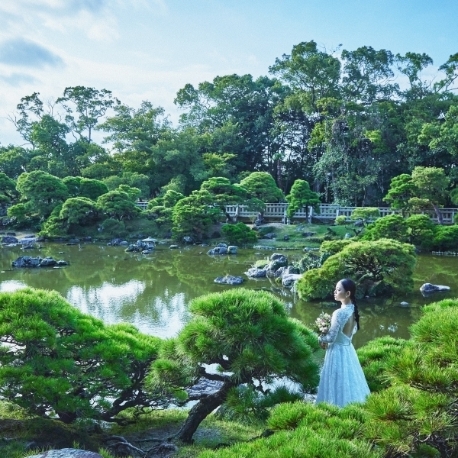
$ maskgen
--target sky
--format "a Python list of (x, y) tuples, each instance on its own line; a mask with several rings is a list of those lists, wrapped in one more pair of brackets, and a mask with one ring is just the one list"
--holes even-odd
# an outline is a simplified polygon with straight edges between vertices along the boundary
[(25, 145), (11, 121), (22, 97), (38, 92), (42, 101), (49, 105), (62, 95), (66, 87), (81, 86), (110, 90), (121, 102), (133, 108), (139, 108), (143, 99), (163, 108), (175, 126), (180, 112), (173, 102), (177, 92), (188, 83), (195, 85), (228, 74), (251, 74), (254, 78), (269, 74), (269, 67), (284, 54), (290, 54), (293, 46), (301, 42), (314, 40), (322, 50), (331, 52), (339, 48), (351, 51), (363, 46), (389, 50), (395, 53), (415, 52), (429, 54), (435, 66), (428, 70), (433, 76), (441, 64), (458, 51), (458, 0), (152, 0), (0, 0), (0, 145)]

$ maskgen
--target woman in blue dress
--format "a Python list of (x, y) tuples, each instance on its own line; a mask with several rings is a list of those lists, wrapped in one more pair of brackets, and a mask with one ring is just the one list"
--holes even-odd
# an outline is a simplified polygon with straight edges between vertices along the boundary
[(316, 402), (325, 402), (342, 407), (351, 402), (364, 402), (370, 391), (353, 345), (352, 338), (359, 328), (359, 315), (355, 297), (356, 285), (351, 279), (341, 279), (336, 285), (334, 296), (335, 300), (341, 302), (341, 307), (333, 312), (329, 331), (319, 338), (321, 346), (327, 350), (321, 373)]

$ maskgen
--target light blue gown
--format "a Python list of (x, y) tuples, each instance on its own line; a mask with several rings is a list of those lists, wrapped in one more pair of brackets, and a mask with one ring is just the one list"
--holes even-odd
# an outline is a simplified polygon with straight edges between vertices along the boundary
[(341, 305), (341, 308), (334, 311), (332, 315), (330, 328), (327, 334), (320, 337), (320, 342), (326, 342), (328, 345), (321, 373), (316, 402), (325, 402), (342, 407), (351, 402), (364, 402), (370, 391), (352, 342), (352, 338), (357, 329), (356, 322), (350, 338), (341, 331), (354, 312), (354, 304)]

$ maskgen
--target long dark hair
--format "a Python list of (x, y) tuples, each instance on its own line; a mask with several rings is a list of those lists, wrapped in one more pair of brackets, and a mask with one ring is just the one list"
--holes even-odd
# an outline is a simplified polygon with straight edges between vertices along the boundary
[(354, 281), (350, 279), (346, 278), (345, 279), (341, 279), (340, 282), (346, 292), (350, 292), (350, 299), (354, 306), (354, 315), (357, 326), (357, 330), (361, 329), (360, 328), (359, 319), (360, 319), (358, 307), (356, 301), (356, 285)]

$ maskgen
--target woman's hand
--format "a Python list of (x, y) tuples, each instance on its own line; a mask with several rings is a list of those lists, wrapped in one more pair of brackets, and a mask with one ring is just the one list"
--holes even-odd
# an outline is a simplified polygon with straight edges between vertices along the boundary
[(320, 344), (321, 348), (326, 350), (328, 346), (328, 343), (324, 342), (320, 342)]

